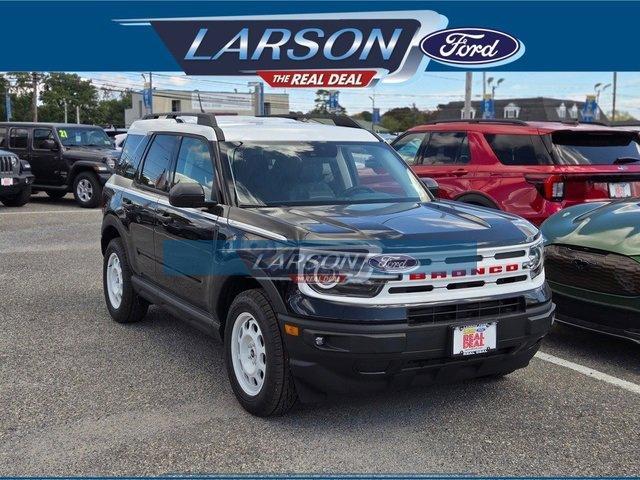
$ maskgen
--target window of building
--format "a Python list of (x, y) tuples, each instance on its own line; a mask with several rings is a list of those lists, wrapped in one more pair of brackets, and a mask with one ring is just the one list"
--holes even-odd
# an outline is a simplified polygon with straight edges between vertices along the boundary
[(579, 111), (577, 105), (574, 103), (569, 112), (571, 119), (575, 120), (579, 119), (578, 118)]
[(562, 102), (558, 108), (556, 110), (558, 117), (562, 120), (564, 120), (565, 119), (567, 114), (567, 110), (566, 106), (564, 102)]
[(163, 191), (168, 191), (171, 164), (178, 143), (179, 137), (175, 135), (160, 134), (155, 136), (146, 156), (139, 182), (145, 186)]
[(171, 111), (174, 112), (180, 112), (181, 110), (181, 101), (179, 100), (172, 100), (171, 103)]
[(24, 129), (17, 129), (15, 128), (10, 130), (10, 139), (9, 143), (11, 148), (20, 149), (26, 149), (28, 144), (28, 130)]
[(205, 192), (205, 199), (211, 199), (214, 181), (213, 165), (209, 149), (207, 143), (203, 140), (190, 137), (184, 137), (181, 144), (177, 160), (173, 184), (182, 183), (196, 183), (201, 185)]
[(465, 108), (461, 109), (461, 119), (474, 119), (476, 114), (476, 109), (472, 107), (471, 108), (469, 112), (469, 116), (467, 117), (465, 113)]
[(519, 118), (519, 116), (521, 108), (516, 105), (513, 103), (509, 103), (508, 105), (504, 107), (504, 118), (507, 119), (515, 119)]

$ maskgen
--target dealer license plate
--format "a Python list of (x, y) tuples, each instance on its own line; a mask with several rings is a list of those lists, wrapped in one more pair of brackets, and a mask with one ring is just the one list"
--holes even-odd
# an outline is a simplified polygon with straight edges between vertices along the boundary
[(12, 186), (13, 184), (13, 178), (5, 177), (4, 177), (0, 179), (0, 185), (3, 186)]
[(622, 198), (631, 197), (631, 184), (627, 182), (623, 182), (619, 183), (609, 183), (609, 193), (611, 198)]
[(459, 327), (455, 327), (453, 333), (453, 355), (469, 355), (483, 353), (496, 349), (497, 339), (497, 324), (494, 322)]

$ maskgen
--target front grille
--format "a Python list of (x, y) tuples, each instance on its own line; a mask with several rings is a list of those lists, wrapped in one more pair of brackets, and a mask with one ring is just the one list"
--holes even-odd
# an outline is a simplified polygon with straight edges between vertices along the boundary
[(553, 298), (557, 310), (556, 311), (561, 320), (566, 317), (569, 322), (573, 319), (585, 321), (594, 324), (601, 325), (616, 329), (640, 331), (640, 314), (629, 310), (583, 301), (559, 294), (554, 293)]
[(12, 172), (13, 169), (12, 164), (12, 158), (14, 157), (8, 156), (0, 156), (0, 172), (5, 173)]
[(545, 249), (545, 269), (547, 277), (552, 282), (602, 293), (630, 296), (640, 295), (640, 263), (626, 256), (610, 253), (569, 247), (557, 245), (551, 245)]
[(408, 320), (409, 324), (420, 324), (446, 322), (468, 319), (472, 319), (484, 317), (494, 317), (512, 313), (525, 312), (525, 301), (523, 296), (503, 299), (474, 302), (466, 302), (447, 305), (435, 306), (417, 307), (408, 309)]

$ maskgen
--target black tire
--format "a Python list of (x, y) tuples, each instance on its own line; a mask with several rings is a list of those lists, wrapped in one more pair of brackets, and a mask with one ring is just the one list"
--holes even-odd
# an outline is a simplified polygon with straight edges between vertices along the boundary
[[(142, 320), (145, 316), (149, 307), (149, 303), (137, 295), (133, 289), (131, 278), (131, 268), (129, 264), (125, 249), (120, 238), (115, 238), (110, 242), (105, 251), (103, 263), (103, 287), (106, 305), (111, 316), (117, 323), (133, 323)], [(114, 254), (117, 256), (122, 270), (122, 294), (120, 303), (116, 308), (112, 303), (108, 292), (107, 281), (107, 269), (110, 259)]]
[[(75, 177), (73, 185), (73, 191), (76, 202), (83, 208), (94, 208), (98, 206), (100, 202), (102, 194), (102, 187), (96, 175), (91, 172), (81, 172)], [(87, 197), (78, 191), (81, 184), (85, 186), (85, 180), (91, 186), (91, 194)]]
[(27, 186), (21, 190), (18, 194), (2, 197), (2, 203), (8, 207), (21, 207), (28, 203), (30, 199), (31, 195), (31, 187)]
[[(263, 291), (256, 289), (241, 292), (234, 300), (228, 312), (224, 335), (225, 351), (225, 357), (228, 375), (232, 388), (239, 402), (245, 410), (254, 415), (262, 417), (282, 415), (291, 409), (296, 402), (298, 398), (289, 368), (288, 357), (284, 346), (281, 332), (277, 322), (275, 313)], [(256, 395), (252, 396), (245, 392), (240, 384), (235, 372), (232, 357), (232, 341), (234, 325), (239, 316), (245, 312), (251, 314), (257, 322), (260, 328), (265, 347), (266, 365), (263, 384), (261, 389)]]
[(57, 190), (53, 191), (46, 191), (47, 196), (51, 198), (51, 199), (58, 200), (63, 198), (68, 192), (66, 191), (60, 191)]

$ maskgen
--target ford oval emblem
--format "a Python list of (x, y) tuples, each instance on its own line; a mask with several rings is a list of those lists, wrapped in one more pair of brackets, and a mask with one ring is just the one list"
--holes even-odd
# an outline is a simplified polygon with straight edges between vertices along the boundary
[(524, 53), (524, 44), (513, 36), (506, 33), (495, 30), (480, 28), (454, 28), (434, 32), (424, 37), (419, 45), (424, 54), (441, 63), (461, 67), (484, 67), (502, 65), (514, 61)]
[(376, 270), (391, 273), (400, 273), (412, 270), (419, 266), (419, 261), (411, 256), (404, 255), (381, 254), (371, 257), (369, 260), (369, 265)]

